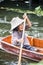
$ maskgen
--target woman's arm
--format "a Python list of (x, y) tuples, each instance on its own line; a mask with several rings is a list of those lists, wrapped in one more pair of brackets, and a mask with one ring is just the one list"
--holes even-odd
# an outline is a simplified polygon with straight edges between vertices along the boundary
[(29, 27), (33, 26), (32, 25), (28, 17), (27, 16), (26, 20)]

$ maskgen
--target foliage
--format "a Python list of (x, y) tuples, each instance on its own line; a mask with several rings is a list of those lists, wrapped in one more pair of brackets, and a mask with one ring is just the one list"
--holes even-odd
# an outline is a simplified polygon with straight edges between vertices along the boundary
[(29, 14), (36, 14), (38, 16), (43, 16), (43, 11), (39, 5), (38, 7), (36, 7), (34, 11), (30, 11), (30, 10), (20, 8), (16, 8), (4, 7), (0, 7), (1, 10), (7, 10), (5, 11), (9, 12), (7, 11), (12, 12), (10, 11), (20, 13), (25, 13), (25, 12)]
[(35, 8), (35, 13), (37, 16), (41, 16), (42, 15), (41, 12), (42, 10), (40, 6), (39, 6)]

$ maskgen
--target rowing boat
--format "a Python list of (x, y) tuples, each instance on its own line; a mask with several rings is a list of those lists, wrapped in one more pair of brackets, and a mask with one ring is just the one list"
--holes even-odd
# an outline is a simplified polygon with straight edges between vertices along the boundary
[[(23, 48), (22, 51), (22, 57), (36, 61), (38, 61), (43, 60), (43, 39), (35, 38), (34, 38), (30, 36), (27, 37), (30, 43), (30, 45), (38, 49), (37, 51), (33, 51), (29, 50)], [(0, 41), (1, 43), (1, 49), (2, 49), (7, 52), (18, 56), (20, 51), (20, 47), (12, 45), (11, 38), (12, 40), (12, 36), (10, 35), (4, 38)]]

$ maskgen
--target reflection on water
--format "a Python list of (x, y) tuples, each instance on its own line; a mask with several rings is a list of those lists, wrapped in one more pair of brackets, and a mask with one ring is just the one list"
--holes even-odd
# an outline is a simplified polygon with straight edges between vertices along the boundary
[(30, 15), (29, 17), (32, 22), (32, 26), (27, 33), (29, 34), (27, 35), (31, 35), (31, 36), (43, 39), (43, 17), (39, 17), (35, 15), (31, 14), (33, 15)]
[(43, 39), (43, 27), (38, 27), (35, 26), (31, 27), (30, 31), (27, 32), (28, 34), (34, 37), (37, 37)]
[(10, 34), (10, 31), (5, 29), (0, 29), (0, 37), (4, 37)]
[[(11, 54), (5, 52), (1, 50), (0, 51), (0, 65), (17, 65), (18, 61), (18, 57)], [(27, 60), (23, 58), (22, 61), (22, 65), (29, 65), (30, 61), (30, 60)], [(31, 62), (32, 62), (33, 61), (31, 61)]]
[[(42, 19), (43, 18), (39, 19), (36, 17), (35, 20), (32, 20), (31, 15), (30, 18), (32, 21), (32, 27), (27, 31), (28, 35), (35, 37), (42, 38), (43, 40), (43, 25), (42, 22), (43, 24)], [(11, 33), (10, 32), (11, 25), (7, 23), (0, 23), (0, 36), (2, 36), (2, 37), (7, 35)], [(34, 17), (33, 15), (32, 17)], [(36, 19), (37, 19), (37, 20), (36, 21)]]

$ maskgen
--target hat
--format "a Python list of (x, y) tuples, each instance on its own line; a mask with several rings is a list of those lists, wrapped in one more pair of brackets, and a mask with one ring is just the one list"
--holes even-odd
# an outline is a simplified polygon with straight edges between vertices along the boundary
[(14, 17), (11, 21), (11, 30), (15, 29), (15, 28), (24, 22), (24, 20), (19, 18), (20, 17)]

